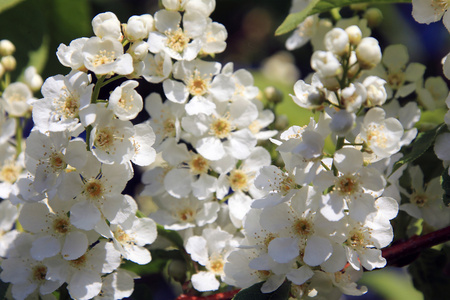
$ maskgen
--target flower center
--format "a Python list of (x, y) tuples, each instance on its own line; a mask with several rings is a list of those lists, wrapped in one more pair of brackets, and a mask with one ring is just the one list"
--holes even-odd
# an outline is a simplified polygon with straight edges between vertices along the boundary
[(54, 152), (50, 155), (49, 160), (50, 166), (52, 167), (54, 171), (60, 171), (64, 169), (65, 169), (66, 166), (63, 155), (60, 153)]
[(185, 222), (190, 222), (194, 221), (194, 215), (195, 215), (193, 210), (189, 208), (185, 208), (177, 213), (180, 220), (184, 221)]
[(370, 146), (372, 142), (376, 144), (378, 147), (385, 148), (387, 145), (388, 140), (385, 133), (383, 131), (384, 127), (385, 126), (381, 125), (370, 124), (368, 127), (367, 131), (367, 144)]
[(22, 170), (22, 168), (14, 163), (10, 163), (3, 166), (0, 171), (0, 181), (8, 182), (10, 183), (14, 183), (18, 178)]
[(209, 165), (206, 159), (201, 156), (202, 155), (196, 154), (192, 157), (192, 158), (190, 162), (189, 161), (189, 166), (192, 173), (196, 175), (207, 173), (208, 169), (209, 169)]
[(69, 261), (71, 266), (75, 268), (80, 269), (84, 267), (87, 261), (86, 254), (85, 254), (80, 257), (74, 260), (71, 260)]
[(218, 138), (221, 139), (228, 137), (231, 132), (234, 128), (228, 119), (229, 117), (227, 116), (225, 117), (219, 118), (215, 118), (210, 127), (212, 134)]
[(313, 233), (313, 226), (309, 220), (305, 218), (299, 218), (301, 219), (297, 219), (293, 224), (293, 229), (295, 233), (302, 237), (307, 237)]
[(404, 84), (405, 80), (405, 75), (403, 72), (399, 72), (397, 73), (389, 73), (388, 76), (387, 81), (389, 85), (392, 89), (396, 90)]
[(189, 79), (186, 84), (187, 88), (189, 91), (191, 95), (198, 96), (204, 95), (207, 91), (209, 86), (210, 78), (207, 76), (202, 76), (199, 71), (195, 70), (194, 72)]
[(66, 218), (60, 217), (58, 218), (56, 218), (53, 223), (53, 227), (54, 231), (61, 234), (65, 234), (69, 232), (70, 228), (70, 222)]
[(428, 202), (428, 198), (426, 194), (418, 193), (413, 193), (410, 198), (410, 202), (418, 206), (419, 207), (423, 207)]
[(222, 258), (216, 258), (218, 259), (211, 260), (209, 264), (209, 270), (216, 274), (222, 274), (223, 272), (224, 263)]
[(107, 152), (111, 149), (114, 144), (116, 138), (115, 136), (115, 132), (114, 128), (110, 127), (105, 127), (98, 130), (97, 131), (94, 142), (95, 147)]
[(248, 190), (248, 177), (246, 173), (244, 171), (235, 169), (231, 171), (229, 176), (228, 178), (230, 185), (234, 192), (235, 191), (244, 191)]
[(83, 192), (88, 199), (93, 199), (93, 200), (101, 198), (104, 194), (105, 191), (102, 182), (98, 179), (94, 178), (90, 178), (85, 184)]
[(46, 281), (47, 267), (43, 265), (38, 265), (34, 267), (32, 271), (32, 275), (33, 281), (38, 282), (42, 282)]
[(187, 46), (190, 40), (190, 38), (186, 36), (181, 28), (176, 29), (178, 30), (172, 31), (166, 31), (165, 34), (167, 36), (167, 40), (166, 45), (171, 49), (179, 53), (181, 53)]
[(335, 187), (336, 190), (343, 195), (350, 195), (357, 191), (359, 187), (359, 182), (355, 176), (351, 175), (343, 175), (338, 178)]
[(116, 58), (115, 51), (100, 50), (95, 56), (93, 62), (93, 66), (95, 67), (106, 64), (114, 62)]

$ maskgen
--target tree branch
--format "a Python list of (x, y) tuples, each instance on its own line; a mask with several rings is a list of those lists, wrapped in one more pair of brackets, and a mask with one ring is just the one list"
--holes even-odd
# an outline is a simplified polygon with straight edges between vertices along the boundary
[(450, 226), (445, 228), (432, 232), (422, 236), (414, 236), (407, 240), (395, 243), (389, 247), (382, 250), (382, 255), (387, 261), (387, 265), (400, 267), (408, 264), (415, 260), (422, 250), (426, 249), (450, 240)]

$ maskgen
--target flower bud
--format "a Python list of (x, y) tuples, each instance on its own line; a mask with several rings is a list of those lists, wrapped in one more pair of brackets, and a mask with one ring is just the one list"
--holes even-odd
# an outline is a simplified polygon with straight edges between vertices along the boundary
[(11, 55), (7, 55), (9, 56), (3, 56), (0, 61), (3, 66), (6, 72), (7, 71), (13, 71), (16, 67), (16, 59)]
[(146, 14), (139, 16), (133, 16), (129, 18), (126, 26), (125, 33), (128, 40), (133, 41), (141, 40), (147, 38), (149, 34), (149, 32), (153, 30), (154, 25), (154, 21), (152, 16), (148, 14)]
[(130, 53), (134, 60), (140, 61), (144, 59), (148, 53), (148, 50), (149, 46), (147, 42), (141, 40), (141, 41), (136, 42), (131, 45), (127, 52)]
[(327, 50), (332, 52), (337, 55), (341, 56), (348, 52), (349, 46), (349, 37), (347, 33), (341, 28), (334, 28), (325, 34), (324, 43)]
[(368, 27), (372, 28), (376, 27), (380, 25), (383, 19), (383, 15), (380, 9), (376, 8), (370, 8), (365, 12), (364, 17), (366, 20), (367, 18), (368, 26)]
[(360, 66), (363, 69), (371, 69), (375, 67), (381, 60), (382, 56), (380, 47), (378, 42), (375, 38), (371, 37), (364, 37), (358, 45), (355, 52)]
[(277, 115), (275, 120), (274, 125), (275, 129), (281, 131), (285, 130), (289, 125), (289, 120), (287, 116), (285, 115)]
[(345, 110), (340, 110), (332, 116), (332, 120), (329, 124), (330, 129), (339, 136), (344, 136), (352, 129), (355, 122), (356, 116), (354, 113), (349, 112)]
[(349, 59), (349, 66), (351, 66), (348, 71), (347, 73), (347, 77), (349, 78), (353, 78), (357, 73), (360, 69), (359, 63), (358, 65), (357, 62), (357, 58), (355, 52), (356, 51), (352, 51), (350, 56)]
[(366, 107), (380, 106), (384, 104), (386, 100), (387, 96), (386, 90), (384, 86), (386, 83), (386, 81), (376, 76), (369, 76), (363, 81), (363, 85), (364, 85), (367, 91), (367, 98), (365, 104)]
[(42, 78), (37, 72), (36, 68), (34, 66), (30, 66), (25, 69), (24, 76), (24, 80), (25, 82), (30, 88), (33, 92), (40, 90), (41, 87), (43, 83), (43, 79)]
[(367, 92), (364, 86), (360, 83), (354, 83), (356, 84), (351, 84), (347, 87), (342, 90), (341, 93), (341, 104), (344, 105), (345, 109), (350, 112), (354, 112), (358, 111), (361, 106), (366, 100), (367, 96)]
[(357, 25), (353, 25), (346, 28), (345, 31), (347, 34), (349, 38), (349, 42), (353, 45), (358, 45), (361, 40), (362, 36), (362, 33), (360, 29)]
[(277, 104), (278, 103), (282, 102), (283, 98), (283, 93), (278, 89), (272, 86), (271, 86), (264, 88), (264, 95), (267, 99), (269, 102)]
[(6, 39), (2, 39), (4, 40), (0, 40), (0, 54), (1, 56), (5, 56), (12, 55), (15, 51), (16, 50), (14, 44), (10, 41)]
[(333, 77), (342, 74), (342, 66), (338, 60), (332, 52), (326, 51), (315, 51), (311, 58), (311, 68), (318, 72), (321, 77)]
[(97, 15), (93, 18), (92, 23), (93, 30), (95, 35), (101, 38), (108, 37), (121, 41), (122, 39), (121, 25), (120, 22), (115, 14), (111, 12), (104, 12), (106, 13), (101, 13)]
[(0, 63), (0, 78), (4, 75), (5, 71), (5, 70), (4, 66)]

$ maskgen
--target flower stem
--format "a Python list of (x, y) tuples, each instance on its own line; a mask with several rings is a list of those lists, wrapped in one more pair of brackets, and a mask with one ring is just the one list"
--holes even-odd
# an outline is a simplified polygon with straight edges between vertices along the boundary
[(20, 117), (15, 117), (16, 125), (15, 139), (16, 141), (16, 157), (18, 157), (22, 151), (22, 145), (23, 133), (23, 129), (21, 119)]

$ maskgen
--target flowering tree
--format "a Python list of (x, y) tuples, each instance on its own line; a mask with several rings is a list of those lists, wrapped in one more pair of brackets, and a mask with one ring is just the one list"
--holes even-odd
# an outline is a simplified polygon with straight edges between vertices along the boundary
[[(408, 49), (401, 44), (381, 45), (370, 31), (380, 20), (380, 11), (360, 1), (293, 0), (288, 16), (275, 33), (280, 36), (294, 30), (286, 40), (286, 48), (291, 51), (310, 43), (314, 51), (308, 59), (313, 73), (295, 82), (287, 101), (313, 113), (303, 126), (288, 126), (275, 111), (284, 96), (272, 86), (260, 91), (250, 71), (215, 61), (215, 55), (226, 51), (227, 28), (210, 17), (216, 6), (215, 0), (163, 0), (155, 13), (131, 16), (125, 24), (112, 12), (99, 13), (91, 21), (93, 36), (76, 38), (58, 47), (55, 55), (68, 72), (42, 79), (34, 66), (27, 67), (20, 80), (12, 82), (11, 75), (16, 68), (15, 45), (6, 39), (1, 40), (0, 157), (0, 218), (1, 296), (10, 299), (118, 299), (143, 296), (134, 292), (135, 281), (149, 272), (162, 273), (180, 289), (180, 299), (338, 299), (344, 294), (358, 296), (367, 293), (367, 287), (357, 284), (364, 272), (387, 266), (407, 266), (415, 285), (427, 299), (441, 298), (449, 280), (443, 266), (433, 262), (448, 259), (449, 247), (442, 243), (450, 240), (450, 175), (448, 165), (450, 158), (450, 95), (446, 80), (450, 78), (450, 59), (442, 59), (444, 77), (425, 77), (425, 65), (409, 62)], [(412, 0), (412, 16), (420, 23), (442, 22), (449, 29), (448, 1)], [(355, 12), (354, 18), (341, 17), (340, 9)], [(153, 90), (149, 95), (138, 92), (142, 84)], [(141, 182), (139, 190), (130, 189), (136, 179)], [(424, 123), (424, 114), (434, 122)]]

